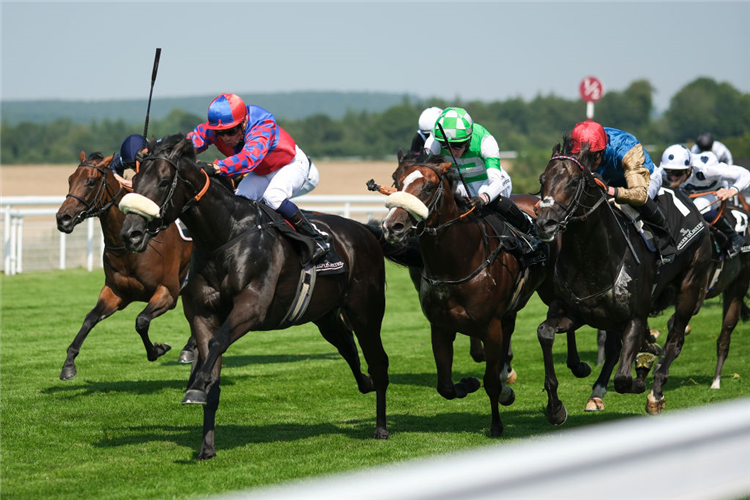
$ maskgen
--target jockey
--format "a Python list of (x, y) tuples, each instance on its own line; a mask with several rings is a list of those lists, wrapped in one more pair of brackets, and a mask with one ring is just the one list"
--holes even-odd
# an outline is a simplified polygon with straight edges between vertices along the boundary
[(123, 186), (127, 188), (132, 188), (132, 180), (125, 178), (125, 169), (137, 170), (136, 158), (140, 152), (144, 149), (144, 136), (137, 134), (132, 134), (125, 139), (121, 145), (120, 153), (114, 155), (109, 167), (113, 172), (118, 182)]
[(432, 132), (433, 126), (443, 110), (437, 107), (429, 107), (422, 112), (419, 118), (418, 125), (418, 129), (411, 142), (410, 153), (420, 154), (424, 148), (425, 142)]
[(633, 134), (617, 129), (603, 126), (596, 122), (588, 120), (576, 125), (571, 134), (571, 153), (575, 154), (580, 152), (583, 144), (588, 143), (590, 151), (597, 152), (597, 158), (591, 166), (592, 172), (599, 174), (607, 184), (607, 195), (613, 197), (615, 201), (633, 206), (643, 218), (665, 234), (663, 238), (658, 238), (662, 263), (668, 263), (674, 259), (675, 249), (666, 218), (653, 198), (658, 190), (650, 190), (651, 174), (654, 170), (654, 165), (649, 155)]
[(254, 200), (261, 200), (285, 218), (300, 233), (313, 239), (316, 248), (312, 258), (313, 263), (317, 263), (330, 250), (330, 236), (310, 222), (290, 198), (308, 193), (318, 185), (319, 172), (308, 156), (303, 152), (288, 133), (279, 126), (273, 114), (256, 105), (246, 106), (242, 99), (234, 94), (221, 94), (210, 103), (208, 110), (208, 121), (200, 124), (188, 135), (198, 153), (203, 152), (212, 144), (227, 157), (223, 160), (217, 160), (210, 164), (216, 175), (231, 177), (246, 174), (237, 187), (236, 194)]
[[(664, 151), (660, 166), (664, 182), (674, 188), (680, 187), (689, 193), (703, 192), (716, 190), (715, 197), (724, 202), (750, 186), (750, 171), (740, 166), (730, 165), (719, 162), (715, 155), (710, 151), (692, 155), (682, 144), (676, 144), (669, 147)], [(725, 218), (720, 217), (714, 225), (728, 238), (727, 257), (732, 258), (739, 253), (743, 244), (743, 239)], [(727, 188), (723, 187), (724, 183), (732, 187)], [(708, 214), (704, 212), (704, 217), (708, 218)]]
[(425, 142), (424, 149), (435, 155), (454, 156), (462, 182), (457, 187), (458, 194), (470, 198), (470, 204), (479, 210), (486, 205), (499, 213), (512, 225), (520, 231), (532, 237), (531, 246), (535, 247), (539, 243), (531, 218), (524, 214), (510, 198), (512, 183), (510, 176), (500, 166), (499, 149), (497, 141), (482, 125), (473, 122), (468, 112), (461, 108), (448, 108), (442, 112), (435, 123), (431, 135)]
[(704, 132), (699, 134), (691, 150), (693, 154), (709, 151), (715, 154), (719, 162), (729, 165), (733, 165), (733, 158), (729, 149), (721, 142), (714, 140), (713, 135), (709, 132)]

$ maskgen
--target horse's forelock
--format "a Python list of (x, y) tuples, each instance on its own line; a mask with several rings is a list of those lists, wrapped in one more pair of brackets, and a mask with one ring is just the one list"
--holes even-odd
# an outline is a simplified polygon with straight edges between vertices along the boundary
[(102, 160), (104, 159), (104, 155), (100, 152), (93, 152), (91, 153), (90, 153), (87, 159), (90, 161), (95, 160)]

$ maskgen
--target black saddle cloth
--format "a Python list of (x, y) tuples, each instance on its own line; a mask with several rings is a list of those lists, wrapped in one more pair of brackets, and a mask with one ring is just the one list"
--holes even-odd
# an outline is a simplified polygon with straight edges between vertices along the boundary
[[(304, 266), (310, 263), (316, 244), (312, 238), (298, 233), (280, 214), (264, 203), (259, 202), (258, 205), (264, 214), (274, 222), (274, 226), (278, 229), (283, 236), (288, 238), (298, 251), (300, 258), (300, 263)], [(335, 274), (347, 272), (348, 268), (336, 251), (332, 240), (331, 242), (330, 249), (326, 254), (322, 261), (315, 265), (316, 271), (318, 275), (327, 274)], [(323, 227), (326, 232), (332, 236), (330, 227), (318, 220), (315, 220), (315, 224)], [(303, 211), (306, 217), (311, 218), (312, 212), (307, 211)]]
[(549, 245), (546, 243), (539, 244), (536, 248), (532, 248), (529, 243), (527, 237), (522, 236), (520, 232), (506, 221), (501, 215), (493, 210), (485, 208), (479, 216), (491, 226), (500, 242), (500, 244), (504, 251), (510, 253), (516, 257), (524, 268), (529, 266), (541, 264), (545, 266), (549, 258)]

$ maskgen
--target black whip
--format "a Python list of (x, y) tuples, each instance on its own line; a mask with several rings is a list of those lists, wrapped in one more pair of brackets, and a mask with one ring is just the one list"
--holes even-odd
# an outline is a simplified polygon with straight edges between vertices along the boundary
[(156, 50), (152, 74), (151, 82), (151, 86), (149, 95), (147, 111), (145, 121), (143, 137), (143, 143), (142, 148), (145, 149), (147, 145), (147, 134), (149, 121), (150, 109), (152, 98), (153, 90), (155, 82), (158, 69), (159, 61), (161, 52), (161, 48), (156, 48)]

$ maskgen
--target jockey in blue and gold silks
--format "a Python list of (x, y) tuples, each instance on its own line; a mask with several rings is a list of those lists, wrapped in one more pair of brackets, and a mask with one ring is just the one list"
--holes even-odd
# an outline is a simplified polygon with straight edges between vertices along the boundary
[(659, 239), (662, 264), (669, 262), (674, 258), (675, 251), (666, 218), (654, 200), (657, 190), (649, 190), (651, 175), (655, 168), (652, 160), (641, 144), (633, 134), (617, 129), (603, 126), (596, 122), (589, 120), (576, 124), (571, 134), (571, 153), (575, 154), (580, 152), (583, 145), (588, 143), (590, 151), (597, 152), (597, 158), (591, 166), (593, 172), (600, 175), (607, 184), (607, 195), (613, 197), (615, 201), (633, 206), (645, 220), (657, 228), (663, 233)]
[(317, 186), (319, 179), (318, 170), (307, 155), (302, 151), (292, 138), (277, 122), (273, 114), (259, 106), (246, 106), (242, 99), (234, 94), (221, 94), (210, 103), (208, 111), (208, 121), (198, 125), (188, 136), (198, 153), (204, 152), (212, 143), (227, 157), (223, 160), (217, 160), (209, 165), (216, 175), (232, 177), (244, 175), (236, 190), (236, 194), (254, 200), (261, 200), (284, 217), (299, 233), (313, 238), (316, 247), (311, 261), (317, 263), (330, 249), (330, 236), (311, 223), (290, 199), (310, 192)]

